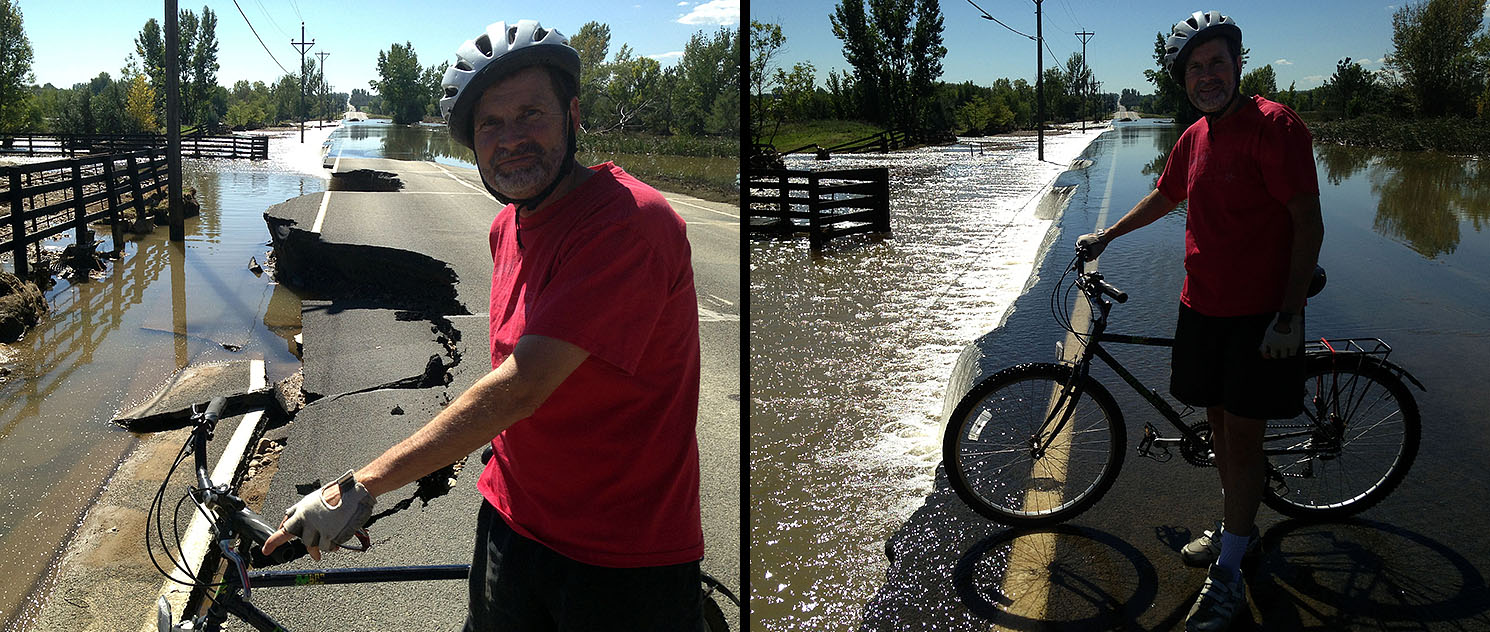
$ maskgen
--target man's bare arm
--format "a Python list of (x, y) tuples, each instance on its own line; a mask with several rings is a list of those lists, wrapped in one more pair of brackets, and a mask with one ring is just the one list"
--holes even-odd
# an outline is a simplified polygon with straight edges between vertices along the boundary
[(584, 350), (567, 342), (540, 336), (524, 336), (507, 359), (460, 396), (430, 422), (357, 472), (355, 477), (375, 496), (397, 489), (457, 460), (492, 440), (498, 434), (518, 421), (531, 415), (589, 355)]
[(1293, 238), (1288, 277), (1283, 303), (1280, 307), (1281, 312), (1297, 315), (1303, 308), (1309, 286), (1313, 276), (1324, 234), (1318, 194), (1300, 194), (1286, 204), (1291, 216), (1293, 227)]
[[(457, 460), (475, 450), (515, 423), (531, 415), (588, 356), (586, 351), (565, 341), (541, 336), (523, 336), (511, 355), (416, 432), (355, 473), (355, 481), (373, 497), (397, 489)], [(263, 544), (266, 555), (294, 537), (282, 527)], [(333, 484), (320, 491), (325, 505), (338, 508), (342, 507), (340, 490)], [(320, 560), (319, 548), (311, 545), (310, 552), (315, 559)]]

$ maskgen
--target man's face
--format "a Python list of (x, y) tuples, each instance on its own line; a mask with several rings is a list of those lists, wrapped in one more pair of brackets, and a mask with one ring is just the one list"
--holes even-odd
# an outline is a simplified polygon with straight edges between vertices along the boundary
[[(475, 106), (473, 121), (474, 148), (483, 177), (489, 185), (507, 197), (520, 199), (535, 196), (554, 179), (565, 158), (567, 143), (564, 112), (572, 104), (561, 104), (552, 87), (547, 71), (538, 67), (529, 67), (505, 78), (487, 88)], [(572, 120), (577, 120), (577, 113), (571, 112)]]
[(1185, 63), (1184, 70), (1185, 91), (1192, 104), (1203, 113), (1212, 114), (1224, 109), (1237, 89), (1236, 79), (1240, 64), (1233, 59), (1225, 38), (1216, 38), (1197, 46), (1191, 53)]

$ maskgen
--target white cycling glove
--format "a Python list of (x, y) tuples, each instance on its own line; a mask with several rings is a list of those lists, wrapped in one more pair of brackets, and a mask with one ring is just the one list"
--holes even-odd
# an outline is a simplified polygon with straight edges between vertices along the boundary
[[(301, 539), (304, 545), (325, 550), (342, 543), (353, 537), (355, 531), (364, 525), (370, 517), (376, 501), (363, 485), (355, 480), (351, 469), (340, 478), (309, 494), (287, 510), (283, 530)], [(340, 491), (340, 502), (335, 506), (328, 504), (324, 497), (326, 490), (335, 486)]]
[(1280, 312), (1266, 330), (1264, 338), (1259, 350), (1264, 358), (1273, 359), (1279, 359), (1291, 357), (1298, 353), (1303, 341), (1303, 327), (1296, 315)]
[(1106, 237), (1106, 229), (1097, 231), (1098, 232), (1083, 235), (1077, 239), (1076, 246), (1079, 252), (1085, 253), (1085, 257), (1087, 261), (1095, 260), (1103, 252), (1108, 241)]

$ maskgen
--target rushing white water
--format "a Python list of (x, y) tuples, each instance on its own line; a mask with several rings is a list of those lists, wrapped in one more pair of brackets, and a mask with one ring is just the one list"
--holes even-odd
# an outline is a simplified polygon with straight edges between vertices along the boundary
[(826, 165), (793, 156), (789, 168), (837, 169), (884, 166), (891, 168), (892, 239), (835, 244), (824, 256), (811, 256), (804, 241), (751, 243), (751, 415), (753, 611), (765, 629), (844, 629), (885, 567), (884, 544), (891, 531), (916, 509), (931, 490), (940, 456), (942, 391), (963, 346), (995, 327), (1024, 288), (1051, 220), (1034, 213), (1048, 186), (1102, 130), (1047, 136), (1044, 163), (1036, 158), (1035, 138), (964, 139), (961, 144), (880, 155), (836, 156)]

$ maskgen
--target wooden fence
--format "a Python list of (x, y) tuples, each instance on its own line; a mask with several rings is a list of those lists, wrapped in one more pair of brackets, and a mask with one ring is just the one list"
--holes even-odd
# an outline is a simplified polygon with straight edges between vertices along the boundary
[[(163, 134), (0, 134), (0, 154), (43, 155), (58, 155), (75, 156), (79, 154), (116, 153), (154, 149), (161, 152), (166, 151), (167, 139)], [(268, 137), (240, 135), (214, 136), (193, 134), (181, 136), (182, 157), (246, 159), (259, 160), (268, 159)]]
[(138, 218), (145, 216), (147, 203), (164, 196), (169, 177), (166, 158), (163, 152), (138, 151), (118, 154), (93, 155), (61, 160), (0, 168), (0, 252), (13, 252), (15, 273), (19, 276), (28, 274), (27, 246), (73, 229), (77, 244), (91, 244), (94, 236), (88, 226), (90, 222), (107, 218), (113, 229), (114, 252), (118, 252), (123, 243), (120, 210), (132, 205)]
[(806, 232), (812, 248), (819, 251), (831, 238), (855, 234), (873, 233), (888, 234), (890, 229), (888, 167), (829, 171), (758, 170), (749, 171), (746, 199), (749, 209), (750, 233), (794, 234)]

